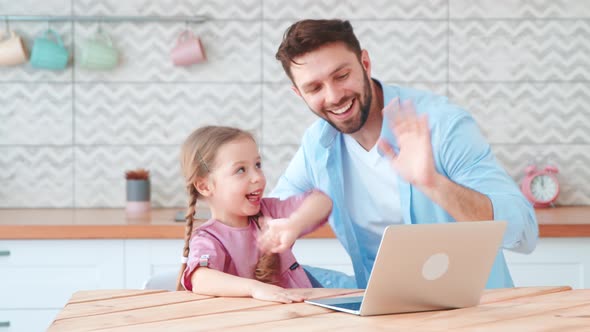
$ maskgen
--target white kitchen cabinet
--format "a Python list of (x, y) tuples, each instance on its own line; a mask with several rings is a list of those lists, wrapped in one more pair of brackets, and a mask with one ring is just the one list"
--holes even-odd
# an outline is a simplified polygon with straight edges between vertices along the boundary
[(126, 284), (127, 288), (142, 288), (145, 282), (152, 276), (166, 274), (170, 276), (170, 278), (175, 279), (181, 265), (180, 258), (182, 254), (184, 240), (168, 239), (159, 239), (137, 240), (125, 240), (126, 262)]
[(61, 308), (60, 309), (46, 310), (0, 310), (0, 332), (25, 332), (46, 331), (49, 326), (59, 312)]
[(51, 323), (54, 314), (62, 308), (75, 291), (87, 289), (101, 289), (124, 288), (124, 253), (122, 240), (4, 240), (0, 244), (0, 321), (5, 327), (0, 326), (0, 332), (6, 327), (10, 331), (41, 331)]
[(520, 254), (505, 250), (506, 259), (514, 282), (516, 287), (535, 286), (555, 286), (568, 285), (574, 288), (590, 288), (590, 238), (541, 238), (534, 252), (528, 255)]

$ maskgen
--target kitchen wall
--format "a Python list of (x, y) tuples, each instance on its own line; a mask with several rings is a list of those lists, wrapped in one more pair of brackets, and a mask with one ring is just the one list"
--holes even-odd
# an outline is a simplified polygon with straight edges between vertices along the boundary
[[(527, 163), (552, 164), (559, 166), (562, 189), (558, 204), (590, 204), (590, 0), (404, 0), (398, 1), (376, 0), (273, 1), (269, 0), (220, 1), (178, 0), (43, 0), (0, 1), (0, 15), (207, 15), (210, 19), (203, 23), (102, 23), (102, 28), (109, 33), (122, 53), (122, 63), (116, 70), (105, 72), (86, 71), (74, 64), (64, 71), (55, 72), (32, 69), (29, 64), (11, 68), (0, 68), (0, 207), (119, 207), (124, 205), (124, 170), (140, 167), (148, 168), (152, 175), (152, 204), (157, 207), (185, 205), (185, 196), (178, 163), (179, 144), (192, 129), (205, 124), (235, 125), (256, 132), (262, 151), (270, 189), (297, 148), (302, 132), (316, 118), (293, 93), (274, 55), (285, 28), (299, 18), (350, 18), (361, 42), (373, 59), (373, 76), (386, 82), (420, 88), (446, 95), (472, 112), (492, 146), (498, 160), (518, 182)], [(167, 57), (176, 37), (186, 26), (201, 36), (210, 61), (188, 68), (174, 68)], [(71, 50), (97, 29), (98, 23), (51, 22)], [(47, 27), (47, 22), (13, 22), (9, 27), (25, 37), (30, 47), (34, 36)]]

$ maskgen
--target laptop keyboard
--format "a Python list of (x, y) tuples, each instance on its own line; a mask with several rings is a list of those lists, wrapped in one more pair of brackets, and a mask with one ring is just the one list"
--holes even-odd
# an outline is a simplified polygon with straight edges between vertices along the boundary
[(361, 304), (363, 302), (354, 302), (350, 303), (343, 303), (333, 304), (332, 306), (356, 311), (360, 310)]

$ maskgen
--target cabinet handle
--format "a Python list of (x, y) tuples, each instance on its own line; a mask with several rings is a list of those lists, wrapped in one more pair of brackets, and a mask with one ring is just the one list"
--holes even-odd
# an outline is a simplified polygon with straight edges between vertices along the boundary
[(0, 321), (0, 327), (10, 327), (10, 321)]
[[(8, 250), (0, 250), (0, 256), (10, 256), (10, 251)], [(0, 326), (2, 326), (1, 324)]]

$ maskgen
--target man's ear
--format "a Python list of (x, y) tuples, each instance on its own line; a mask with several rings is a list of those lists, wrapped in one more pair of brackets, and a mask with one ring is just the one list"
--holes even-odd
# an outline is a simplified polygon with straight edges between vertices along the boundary
[(371, 75), (371, 61), (367, 50), (365, 49), (364, 48), (361, 52), (361, 63), (367, 73), (370, 79)]
[(193, 184), (198, 192), (199, 192), (199, 194), (205, 197), (210, 197), (212, 193), (212, 185), (208, 179), (208, 177), (204, 177), (197, 179)]
[(292, 85), (291, 89), (300, 97), (302, 97), (300, 92), (298, 88), (294, 85)]

